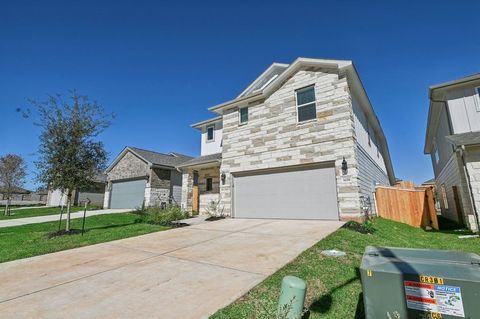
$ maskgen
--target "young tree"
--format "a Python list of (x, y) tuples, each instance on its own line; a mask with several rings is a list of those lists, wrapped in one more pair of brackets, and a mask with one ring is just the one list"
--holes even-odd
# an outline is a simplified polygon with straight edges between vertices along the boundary
[(107, 160), (107, 153), (102, 142), (97, 140), (98, 135), (110, 125), (113, 115), (105, 113), (104, 108), (84, 95), (78, 95), (74, 90), (66, 100), (61, 95), (49, 96), (47, 101), (39, 102), (32, 100), (30, 102), (38, 112), (38, 119), (35, 124), (41, 127), (39, 158), (35, 163), (37, 167), (37, 179), (43, 185), (51, 189), (58, 189), (67, 194), (67, 207), (66, 232), (70, 231), (70, 209), (72, 201), (72, 191), (88, 186), (93, 180), (95, 175), (104, 168)]
[(10, 215), (10, 210), (9, 208), (11, 200), (11, 196), (14, 190), (19, 187), (23, 186), (25, 180), (26, 172), (26, 166), (24, 161), (22, 157), (18, 155), (12, 154), (7, 154), (7, 155), (0, 157), (0, 184), (3, 188), (3, 191), (7, 198), (7, 202), (5, 208), (4, 215)]

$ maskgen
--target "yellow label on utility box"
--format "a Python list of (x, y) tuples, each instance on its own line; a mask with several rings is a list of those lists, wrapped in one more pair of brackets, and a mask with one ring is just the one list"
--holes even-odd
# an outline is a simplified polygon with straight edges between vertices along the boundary
[(424, 283), (435, 284), (440, 284), (440, 285), (444, 284), (444, 279), (440, 277), (429, 276), (421, 275), (420, 276), (420, 282)]

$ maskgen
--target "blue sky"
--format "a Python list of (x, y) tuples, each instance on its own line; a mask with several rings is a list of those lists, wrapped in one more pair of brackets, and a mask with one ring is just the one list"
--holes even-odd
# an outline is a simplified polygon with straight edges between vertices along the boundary
[[(480, 71), (479, 1), (298, 1), (131, 1), (2, 1), (0, 18), (0, 154), (17, 153), (27, 158), (29, 170), (33, 174), (38, 142), (38, 129), (14, 111), (18, 107), (25, 107), (27, 98), (42, 99), (49, 93), (65, 93), (72, 88), (87, 95), (118, 115), (114, 123), (101, 137), (112, 159), (126, 144), (162, 152), (175, 151), (198, 156), (200, 144), (199, 132), (189, 128), (189, 124), (211, 117), (207, 108), (235, 97), (272, 62), (292, 62), (297, 56), (353, 60), (358, 70), (387, 137), (395, 171), (397, 177), (421, 182), (433, 176), (430, 159), (422, 153), (428, 105), (427, 90), (430, 85), (454, 79)], [(30, 178), (26, 186), (31, 188), (35, 185)]]

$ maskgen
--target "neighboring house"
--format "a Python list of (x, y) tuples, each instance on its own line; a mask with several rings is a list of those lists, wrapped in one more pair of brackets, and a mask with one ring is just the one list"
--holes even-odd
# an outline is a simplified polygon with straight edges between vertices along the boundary
[(209, 108), (217, 117), (191, 125), (201, 132), (201, 156), (178, 166), (183, 172), (182, 205), (183, 209), (205, 213), (208, 206), (217, 207), (218, 211), (236, 218), (330, 219), (356, 219), (364, 217), (362, 207), (369, 203), (374, 210), (374, 190), (376, 185), (392, 185), (395, 179), (385, 136), (357, 73), (351, 61), (299, 58), (291, 64), (274, 63), (244, 90), (237, 98)]
[(480, 207), (480, 73), (472, 76), (430, 87), (429, 92), (430, 103), (424, 152), (431, 155), (438, 197), (441, 204), (442, 215), (467, 227), (474, 231), (478, 230), (478, 211)]
[[(96, 175), (94, 180), (89, 187), (86, 187), (72, 192), (72, 197), (73, 201), (72, 204), (76, 206), (84, 204), (87, 199), (90, 201), (90, 205), (102, 207), (104, 202), (104, 197), (106, 185), (106, 175), (102, 173)], [(58, 188), (53, 190), (48, 190), (47, 201), (47, 206), (65, 206), (67, 202), (67, 195), (63, 193)]]
[[(11, 199), (10, 204), (13, 205), (20, 205), (24, 206), (29, 205), (34, 205), (45, 204), (47, 199), (46, 192), (41, 191), (33, 192), (23, 188), (16, 187), (11, 195)], [(5, 191), (1, 185), (0, 188), (0, 205), (5, 205), (7, 201), (7, 195)]]
[(105, 208), (141, 208), (142, 206), (163, 205), (170, 203), (181, 203), (181, 195), (182, 175), (175, 167), (193, 158), (191, 157), (176, 153), (164, 154), (132, 147), (126, 147), (115, 159), (112, 163), (106, 170), (108, 184), (105, 192), (104, 205)]

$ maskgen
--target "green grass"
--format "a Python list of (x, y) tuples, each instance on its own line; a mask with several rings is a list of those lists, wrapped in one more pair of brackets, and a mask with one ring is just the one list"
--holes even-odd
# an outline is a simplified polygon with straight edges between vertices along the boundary
[[(86, 231), (83, 237), (81, 234), (63, 236), (47, 239), (47, 233), (58, 231), (58, 222), (50, 222), (38, 224), (0, 228), (0, 262), (2, 262), (60, 251), (77, 247), (85, 246), (114, 240), (169, 229), (167, 227), (149, 224), (139, 222), (138, 216), (132, 213), (117, 214), (99, 215), (86, 218)], [(72, 228), (81, 229), (82, 223), (82, 219), (72, 219)]]
[[(16, 210), (17, 209), (11, 210), (11, 216), (4, 216), (4, 207), (0, 207), (0, 220), (13, 219), (23, 218), (28, 217), (35, 217), (40, 216), (60, 214), (61, 208), (57, 207), (50, 207), (36, 208)], [(71, 212), (83, 211), (84, 207), (71, 207)], [(95, 207), (88, 207), (87, 210), (98, 209)], [(66, 207), (63, 212), (66, 213)]]
[[(277, 302), (282, 278), (286, 275), (292, 275), (297, 276), (307, 281), (308, 286), (305, 306), (310, 310), (308, 319), (331, 318), (364, 318), (363, 309), (363, 303), (360, 296), (362, 290), (358, 272), (363, 252), (366, 246), (371, 245), (397, 247), (424, 248), (452, 250), (480, 253), (480, 239), (458, 239), (459, 233), (451, 231), (442, 232), (432, 231), (426, 231), (384, 219), (375, 219), (374, 226), (377, 230), (373, 235), (365, 235), (346, 229), (340, 229), (304, 252), (292, 262), (287, 265), (268, 278), (240, 299), (215, 314), (210, 318), (218, 319), (237, 318), (275, 318)], [(326, 249), (337, 249), (347, 252), (347, 257), (341, 258), (333, 258), (323, 257), (320, 252)]]

